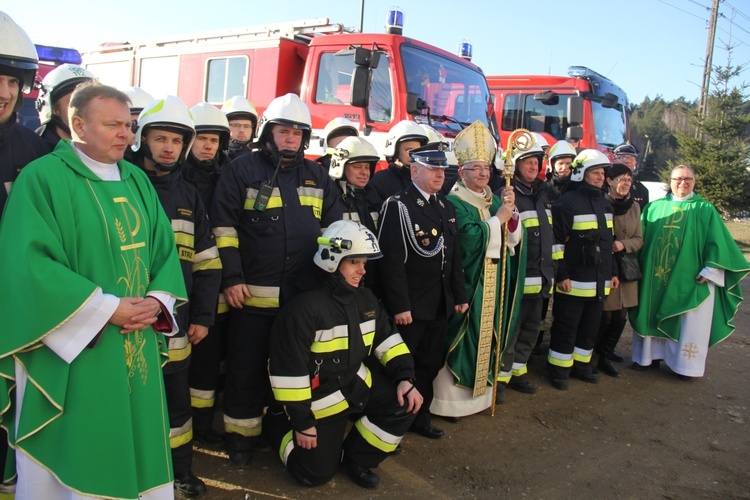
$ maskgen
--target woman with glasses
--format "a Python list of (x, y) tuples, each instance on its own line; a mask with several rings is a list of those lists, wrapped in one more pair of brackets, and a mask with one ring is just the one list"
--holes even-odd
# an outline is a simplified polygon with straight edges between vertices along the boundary
[(679, 165), (672, 170), (670, 177), (671, 194), (646, 206), (642, 216), (644, 245), (640, 254), (640, 263), (643, 275), (638, 306), (631, 311), (630, 318), (634, 330), (633, 353), (634, 369), (658, 368), (661, 359), (675, 373), (682, 378), (703, 377), (708, 348), (725, 339), (734, 331), (734, 318), (742, 298), (741, 281), (750, 270), (748, 263), (714, 207), (694, 191), (696, 183), (695, 172), (688, 165)]
[[(641, 209), (631, 194), (631, 188), (633, 181), (633, 174), (627, 165), (616, 163), (606, 173), (607, 193), (605, 197), (614, 207), (614, 234), (613, 251), (619, 263), (627, 255), (638, 251), (643, 245), (643, 241), (640, 220)], [(599, 371), (613, 377), (619, 377), (620, 373), (611, 361), (621, 362), (625, 359), (614, 351), (627, 322), (628, 309), (638, 304), (638, 281), (628, 279), (623, 270), (624, 266), (619, 265), (620, 286), (612, 290), (604, 303), (598, 338), (595, 350), (600, 356), (597, 365)]]

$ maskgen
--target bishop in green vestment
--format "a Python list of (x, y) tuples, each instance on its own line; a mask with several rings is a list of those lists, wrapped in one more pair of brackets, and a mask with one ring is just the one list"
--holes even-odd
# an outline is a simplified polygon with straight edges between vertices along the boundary
[(675, 167), (671, 175), (671, 194), (646, 206), (641, 217), (644, 245), (639, 254), (643, 277), (640, 283), (639, 305), (631, 310), (630, 317), (634, 332), (633, 343), (633, 359), (635, 368), (650, 366), (653, 361), (663, 360), (677, 374), (690, 377), (703, 376), (708, 348), (725, 339), (735, 330), (734, 318), (742, 298), (741, 281), (750, 270), (750, 266), (735, 242), (715, 208), (694, 191), (695, 175), (688, 166)]
[[(107, 97), (95, 94), (87, 113), (79, 112), (89, 129), (78, 127), (73, 117), (74, 142), (61, 141), (54, 152), (28, 165), (13, 186), (0, 228), (0, 273), (5, 290), (0, 306), (0, 370), (4, 386), (0, 392), (1, 424), (7, 430), (19, 464), (18, 495), (28, 498), (58, 498), (62, 487), (70, 493), (109, 498), (168, 498), (173, 495), (168, 422), (161, 367), (166, 360), (166, 342), (154, 329), (175, 334), (172, 308), (186, 297), (172, 229), (147, 176), (132, 164), (121, 160), (130, 120), (127, 97)], [(165, 314), (153, 325), (131, 331), (110, 322), (125, 299), (147, 297), (157, 298)], [(6, 468), (6, 476), (14, 475), (13, 467)]]

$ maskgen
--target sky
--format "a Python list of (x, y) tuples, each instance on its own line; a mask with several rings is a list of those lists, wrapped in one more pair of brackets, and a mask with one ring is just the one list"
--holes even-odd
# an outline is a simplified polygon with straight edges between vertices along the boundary
[[(404, 35), (455, 53), (462, 39), (468, 39), (473, 45), (473, 62), (481, 67), (486, 75), (523, 74), (565, 75), (570, 65), (586, 66), (606, 76), (623, 88), (633, 104), (658, 95), (669, 101), (683, 96), (688, 100), (699, 99), (706, 49), (711, 0), (467, 0), (450, 2), (445, 0), (364, 0), (364, 32), (382, 32), (388, 10), (396, 4), (404, 13)], [(132, 0), (121, 2), (65, 0), (63, 10), (59, 1), (34, 0), (32, 8), (19, 1), (2, 7), (29, 35), (34, 43), (72, 47), (84, 51), (104, 42), (142, 41), (166, 36), (297, 20), (326, 17), (332, 22), (359, 28), (361, 0), (282, 0), (278, 1), (236, 0), (179, 0)], [(713, 65), (726, 65), (728, 54), (724, 47), (733, 44), (732, 64), (745, 64), (750, 69), (750, 0), (722, 0), (713, 59)], [(744, 71), (735, 83), (750, 82), (750, 72)]]

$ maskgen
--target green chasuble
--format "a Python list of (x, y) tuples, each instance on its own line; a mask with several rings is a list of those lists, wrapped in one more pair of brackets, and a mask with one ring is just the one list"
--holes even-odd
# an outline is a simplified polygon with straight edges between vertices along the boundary
[(454, 377), (457, 386), (473, 389), (475, 398), (493, 383), (495, 351), (498, 341), (502, 352), (508, 343), (510, 330), (509, 325), (517, 317), (525, 276), (525, 249), (522, 245), (516, 246), (516, 255), (512, 258), (507, 255), (503, 316), (500, 318), (501, 278), (501, 262), (496, 260), (485, 258), (490, 238), (490, 227), (486, 221), (490, 215), (494, 216), (501, 205), (501, 200), (487, 189), (484, 199), (473, 194), (459, 181), (447, 198), (455, 207), (460, 238), (462, 263), (464, 268), (469, 308), (465, 314), (454, 314), (448, 321), (446, 336), (447, 364)]
[[(151, 328), (122, 335), (116, 326), (107, 323), (95, 347), (85, 348), (69, 365), (41, 342), (89, 302), (97, 290), (120, 297), (143, 297), (149, 292), (161, 292), (175, 297), (180, 304), (186, 295), (172, 229), (147, 176), (131, 163), (120, 161), (121, 181), (102, 181), (83, 164), (68, 141), (61, 141), (54, 152), (29, 164), (14, 183), (0, 228), (0, 273), (4, 290), (0, 308), (0, 371), (5, 385), (0, 394), (2, 426), (8, 430), (12, 445), (52, 472), (67, 488), (84, 494), (112, 498), (138, 498), (139, 494), (170, 483), (172, 477), (168, 419), (161, 368), (167, 348), (163, 337)], [(28, 376), (20, 417), (16, 416), (14, 360)], [(16, 472), (12, 460), (5, 474)]]
[(740, 282), (750, 269), (746, 260), (714, 207), (697, 194), (684, 201), (675, 201), (671, 194), (646, 206), (641, 217), (644, 245), (640, 252), (640, 261), (643, 277), (640, 283), (639, 305), (630, 311), (630, 318), (634, 331), (643, 336), (678, 339), (681, 326), (682, 314), (697, 308), (709, 295), (708, 284), (696, 284), (696, 277), (705, 266), (725, 270), (725, 287), (714, 287), (716, 295), (711, 328), (709, 346), (716, 344), (730, 335), (734, 329), (734, 318), (742, 298)]

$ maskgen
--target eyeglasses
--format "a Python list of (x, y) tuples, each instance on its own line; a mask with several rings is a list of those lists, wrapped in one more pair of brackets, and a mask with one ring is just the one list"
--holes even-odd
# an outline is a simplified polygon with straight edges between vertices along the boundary
[(247, 129), (252, 129), (252, 125), (246, 124), (240, 124), (232, 123), (234, 124), (230, 124), (230, 128)]
[(687, 178), (681, 177), (677, 177), (679, 178), (671, 178), (671, 181), (673, 181), (679, 184), (680, 183), (684, 182), (686, 183), (690, 183), (694, 181), (696, 179), (689, 177), (685, 177)]
[(462, 170), (467, 171), (476, 171), (486, 173), (490, 173), (492, 167), (488, 166), (474, 166), (472, 167), (462, 167)]

